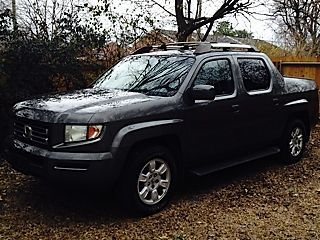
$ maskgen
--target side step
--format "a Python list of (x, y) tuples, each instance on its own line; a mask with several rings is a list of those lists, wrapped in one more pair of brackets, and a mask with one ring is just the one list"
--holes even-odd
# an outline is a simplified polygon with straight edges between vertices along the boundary
[(276, 154), (280, 152), (280, 148), (276, 147), (270, 147), (268, 148), (263, 150), (243, 157), (232, 159), (234, 160), (214, 165), (208, 165), (193, 169), (190, 170), (191, 173), (197, 176), (202, 176), (231, 167), (248, 162), (261, 158), (262, 158)]

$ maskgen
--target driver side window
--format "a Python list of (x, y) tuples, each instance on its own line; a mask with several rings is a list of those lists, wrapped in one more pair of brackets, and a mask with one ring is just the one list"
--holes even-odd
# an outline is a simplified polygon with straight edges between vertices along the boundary
[(194, 83), (194, 85), (211, 85), (215, 87), (215, 91), (217, 96), (220, 95), (229, 95), (233, 93), (235, 88), (233, 79), (232, 74), (231, 66), (229, 61), (224, 59), (225, 60), (214, 60), (207, 62), (203, 64), (196, 77)]

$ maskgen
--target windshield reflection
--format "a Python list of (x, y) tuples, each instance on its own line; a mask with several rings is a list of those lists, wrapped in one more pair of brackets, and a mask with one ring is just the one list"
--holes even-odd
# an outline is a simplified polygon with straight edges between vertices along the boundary
[(158, 56), (140, 55), (138, 56), (131, 56), (124, 59), (100, 77), (94, 85), (95, 88), (111, 89), (115, 89), (143, 93), (147, 95), (160, 96), (173, 96), (178, 90), (195, 60), (193, 57), (187, 56)]

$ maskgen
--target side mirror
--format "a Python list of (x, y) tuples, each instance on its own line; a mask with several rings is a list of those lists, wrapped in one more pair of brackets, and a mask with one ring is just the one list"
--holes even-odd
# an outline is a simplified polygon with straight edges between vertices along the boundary
[(191, 89), (190, 93), (193, 100), (214, 100), (216, 95), (215, 94), (215, 90), (213, 86), (209, 85), (196, 85)]

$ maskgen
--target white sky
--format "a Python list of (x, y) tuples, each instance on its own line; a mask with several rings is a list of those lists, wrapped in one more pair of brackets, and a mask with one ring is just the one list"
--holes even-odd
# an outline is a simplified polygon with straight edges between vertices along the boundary
[[(274, 31), (272, 28), (275, 28), (275, 24), (272, 24), (272, 21), (266, 19), (268, 18), (258, 15), (253, 16), (247, 16), (247, 18), (240, 16), (236, 18), (232, 17), (227, 17), (221, 20), (222, 21), (226, 20), (231, 22), (234, 28), (239, 30), (244, 29), (248, 31), (253, 32), (254, 38), (264, 39), (264, 40), (276, 42)], [(116, 9), (115, 11), (119, 12), (123, 14), (129, 14), (131, 13), (136, 14), (145, 12), (131, 3), (135, 1), (145, 6), (149, 0), (104, 0), (108, 2), (112, 2), (112, 4)], [(176, 26), (174, 25), (175, 19), (171, 17), (160, 8), (154, 5), (151, 9), (152, 16), (160, 21), (156, 26), (163, 29), (176, 30)], [(203, 16), (209, 16), (220, 6), (221, 0), (203, 0)], [(156, 0), (161, 4), (167, 9), (173, 13), (174, 13), (174, 0)], [(255, 12), (262, 13), (267, 13), (269, 12), (268, 8), (260, 6), (254, 9)], [(89, 1), (90, 4), (95, 5), (97, 4), (99, 0), (73, 0), (83, 2)], [(102, 16), (101, 20), (106, 28), (110, 27), (105, 19)], [(19, 7), (19, 2), (25, 0), (17, 0), (17, 4)], [(266, 0), (258, 0), (261, 1), (268, 1)], [(63, 0), (65, 1), (69, 1), (71, 0)], [(254, 1), (255, 4), (258, 1)], [(58, 1), (64, 1), (62, 0), (58, 0)], [(192, 2), (196, 2), (195, 0)]]
[(261, 39), (269, 41), (274, 42), (276, 41), (275, 32), (274, 30), (276, 26), (269, 20), (260, 20), (255, 17), (249, 16), (249, 21), (243, 17), (238, 17), (238, 19), (231, 19), (229, 18), (225, 19), (233, 23), (233, 27), (240, 30), (240, 29), (244, 29), (248, 31), (253, 33), (254, 38)]
[[(253, 32), (254, 38), (262, 39), (274, 42), (276, 41), (274, 31), (275, 25), (269, 20), (267, 20), (267, 17), (259, 15), (254, 15), (252, 16), (247, 16), (247, 18), (240, 16), (236, 18), (232, 16), (231, 17), (227, 17), (221, 20), (222, 21), (226, 20), (231, 22), (234, 28), (240, 30), (244, 29), (248, 31)], [(176, 26), (174, 24), (174, 18), (171, 17), (166, 13), (158, 6), (154, 6), (151, 11), (155, 18), (160, 19), (160, 28), (172, 30), (176, 30)], [(130, 1), (126, 0), (113, 0), (115, 7), (118, 7), (118, 10), (123, 13), (129, 13), (133, 11), (140, 12)], [(209, 16), (220, 6), (221, 0), (203, 0), (203, 16)], [(166, 8), (174, 14), (174, 0), (157, 0), (161, 5), (166, 6)], [(262, 13), (269, 13), (269, 8), (262, 6), (260, 6), (253, 9), (255, 12)], [(147, 1), (141, 0), (140, 1), (141, 4), (147, 4)], [(90, 0), (91, 3), (96, 3), (98, 0)], [(257, 4), (257, 1), (254, 1), (254, 4)], [(192, 2), (196, 2), (195, 0)]]
[[(244, 29), (250, 32), (253, 32), (254, 38), (262, 39), (273, 42), (276, 42), (275, 32), (276, 26), (276, 24), (265, 16), (254, 14), (256, 15), (248, 16), (248, 19), (245, 18), (241, 16), (237, 17), (237, 19), (233, 18), (227, 18), (225, 19), (233, 23), (233, 26), (237, 29)], [(254, 10), (259, 13), (269, 13), (269, 9), (265, 7), (261, 6), (260, 7), (256, 7)]]

